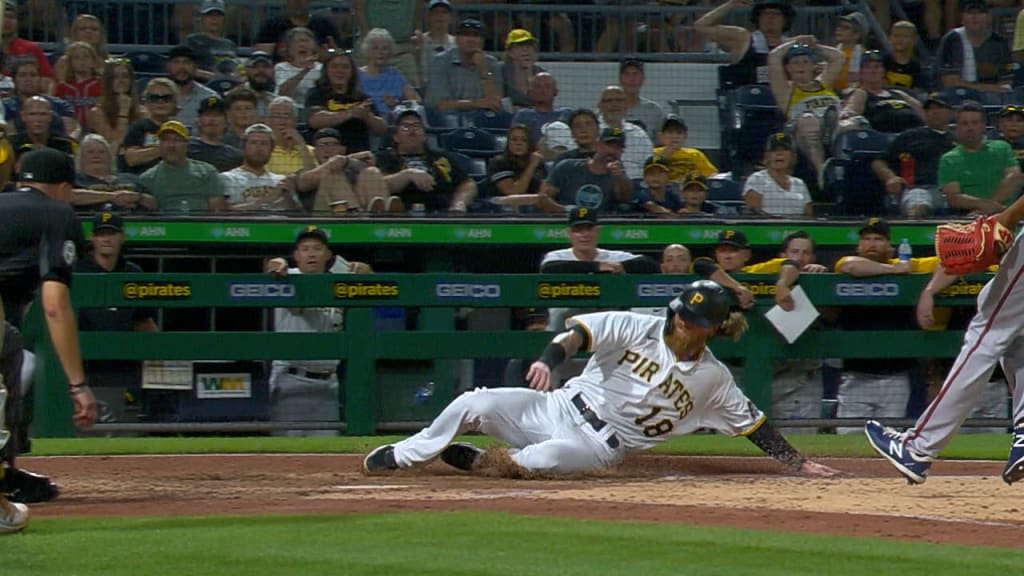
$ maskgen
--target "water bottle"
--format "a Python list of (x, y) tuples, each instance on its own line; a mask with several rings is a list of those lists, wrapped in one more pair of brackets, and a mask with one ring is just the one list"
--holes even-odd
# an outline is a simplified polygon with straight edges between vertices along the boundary
[(912, 248), (910, 243), (907, 238), (903, 238), (897, 250), (898, 258), (899, 262), (910, 262), (912, 255)]
[(414, 394), (413, 403), (416, 405), (424, 405), (432, 398), (435, 387), (434, 381), (431, 381), (417, 388)]

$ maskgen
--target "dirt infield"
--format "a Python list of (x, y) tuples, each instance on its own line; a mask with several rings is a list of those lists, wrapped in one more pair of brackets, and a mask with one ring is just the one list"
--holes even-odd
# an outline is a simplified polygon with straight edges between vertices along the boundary
[(563, 480), (513, 480), (465, 474), (438, 463), (385, 476), (365, 477), (360, 470), (361, 457), (352, 455), (217, 455), (20, 458), (21, 467), (54, 476), (64, 493), (57, 501), (32, 506), (35, 517), (85, 516), (228, 515), (438, 510), (497, 510), (523, 514), (578, 518), (680, 523), (857, 536), (871, 536), (928, 542), (1017, 547), (1024, 541), (1024, 504), (1019, 504), (1022, 487), (1007, 487), (999, 478), (1002, 462), (937, 462), (924, 486), (909, 486), (882, 460), (833, 459), (824, 462), (851, 474), (835, 481), (793, 477), (768, 458), (636, 456), (628, 458), (619, 468), (603, 474)]

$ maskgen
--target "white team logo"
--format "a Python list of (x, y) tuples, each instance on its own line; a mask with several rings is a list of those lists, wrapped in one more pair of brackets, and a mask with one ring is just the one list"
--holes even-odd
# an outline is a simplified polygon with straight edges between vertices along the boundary
[(66, 265), (70, 266), (74, 264), (76, 260), (76, 248), (74, 242), (70, 240), (66, 240), (63, 245), (62, 253), (63, 259)]

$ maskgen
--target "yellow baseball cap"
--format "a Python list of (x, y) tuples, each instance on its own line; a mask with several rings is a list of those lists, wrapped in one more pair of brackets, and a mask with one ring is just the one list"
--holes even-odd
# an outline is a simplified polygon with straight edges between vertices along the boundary
[(507, 36), (505, 47), (507, 49), (513, 45), (527, 42), (536, 43), (537, 41), (535, 37), (528, 31), (523, 29), (512, 29)]
[(172, 132), (187, 140), (191, 137), (188, 130), (181, 122), (172, 120), (163, 123), (157, 131), (157, 138), (161, 137), (165, 133)]

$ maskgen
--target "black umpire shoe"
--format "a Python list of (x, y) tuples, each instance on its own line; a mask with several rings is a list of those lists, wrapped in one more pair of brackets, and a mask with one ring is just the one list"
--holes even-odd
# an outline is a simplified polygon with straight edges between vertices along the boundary
[(50, 501), (56, 499), (60, 494), (59, 488), (48, 477), (15, 468), (4, 462), (4, 476), (0, 483), (0, 493), (7, 494), (10, 501), (20, 503), (36, 503)]
[(471, 444), (459, 442), (447, 446), (442, 452), (440, 457), (443, 462), (453, 467), (466, 471), (472, 471), (475, 464), (478, 459), (485, 451)]

